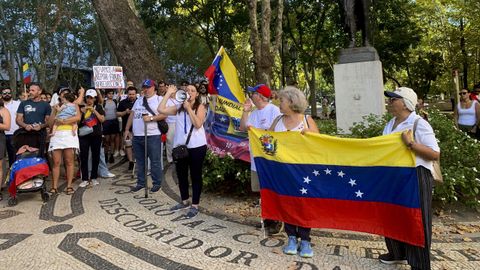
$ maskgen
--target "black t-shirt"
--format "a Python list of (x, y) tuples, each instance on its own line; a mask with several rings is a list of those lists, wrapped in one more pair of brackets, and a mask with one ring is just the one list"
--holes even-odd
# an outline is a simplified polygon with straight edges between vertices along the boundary
[[(117, 112), (123, 112), (129, 109), (131, 110), (136, 100), (136, 99), (133, 101), (131, 101), (127, 98), (120, 101), (120, 102), (117, 109)], [(125, 114), (127, 115), (122, 116), (122, 124), (123, 130), (125, 129), (129, 116), (129, 114)]]
[[(102, 131), (102, 124), (93, 113), (93, 118), (94, 116), (96, 123), (93, 127), (92, 125), (93, 131), (90, 135), (97, 136), (102, 136), (103, 132)], [(97, 104), (93, 106), (95, 106), (95, 109), (99, 114), (104, 115), (105, 115), (104, 108), (103, 110), (103, 106)], [(79, 124), (79, 128), (85, 125), (85, 114), (86, 113), (82, 112), (81, 119)], [(84, 105), (80, 105), (80, 109), (81, 109), (86, 106)]]
[(17, 112), (23, 114), (23, 122), (26, 124), (33, 124), (37, 123), (44, 124), (45, 122), (45, 117), (51, 115), (51, 108), (48, 103), (44, 101), (40, 101), (36, 102), (30, 99), (21, 102), (18, 107)]

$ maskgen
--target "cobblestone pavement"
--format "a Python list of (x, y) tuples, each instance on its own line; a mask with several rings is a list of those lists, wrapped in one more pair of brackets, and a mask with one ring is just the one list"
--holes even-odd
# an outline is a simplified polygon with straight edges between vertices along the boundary
[[(259, 230), (254, 227), (230, 221), (226, 216), (201, 214), (192, 220), (186, 219), (183, 212), (172, 213), (168, 209), (175, 203), (174, 198), (177, 190), (169, 170), (162, 190), (145, 198), (143, 191), (131, 193), (128, 188), (135, 183), (130, 174), (122, 173), (126, 168), (120, 167), (112, 171), (119, 176), (112, 180), (102, 180), (99, 185), (89, 189), (78, 188), (72, 197), (63, 193), (51, 198), (48, 203), (42, 204), (40, 194), (20, 194), (18, 206), (6, 207), (6, 200), (0, 202), (0, 269), (188, 269), (336, 269), (410, 269), (406, 266), (388, 266), (380, 264), (377, 259), (378, 254), (386, 251), (382, 238), (370, 235), (336, 231), (315, 231), (313, 238), (315, 256), (311, 259), (283, 255), (281, 249), (285, 240), (285, 236), (263, 238)], [(475, 235), (464, 235), (460, 238), (449, 237), (435, 240), (432, 249), (433, 269), (480, 269), (480, 238)]]

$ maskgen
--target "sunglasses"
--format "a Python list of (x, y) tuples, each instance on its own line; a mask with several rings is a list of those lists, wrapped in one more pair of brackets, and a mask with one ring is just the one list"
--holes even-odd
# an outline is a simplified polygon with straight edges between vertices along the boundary
[(396, 100), (400, 100), (401, 98), (392, 97), (388, 99), (389, 103), (392, 103)]
[(469, 93), (467, 92), (463, 92), (459, 93), (459, 95), (467, 95)]
[(11, 95), (11, 92), (2, 92), (2, 95)]

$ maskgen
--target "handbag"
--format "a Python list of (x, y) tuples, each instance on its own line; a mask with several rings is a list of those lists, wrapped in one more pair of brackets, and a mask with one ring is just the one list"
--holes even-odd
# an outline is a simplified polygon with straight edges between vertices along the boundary
[(175, 161), (188, 158), (189, 154), (188, 155), (188, 150), (187, 146), (190, 140), (193, 129), (193, 123), (192, 125), (189, 132), (185, 145), (179, 145), (173, 148), (172, 151), (172, 159)]
[[(172, 159), (176, 162), (179, 160), (188, 158), (189, 154), (188, 155), (188, 150), (187, 146), (190, 140), (194, 126), (192, 123), (190, 130), (185, 144), (183, 145), (179, 145), (173, 148), (172, 151)], [(186, 113), (185, 116), (186, 118)]]
[(93, 128), (85, 125), (81, 127), (78, 130), (78, 136), (85, 136), (90, 134), (93, 133)]
[[(162, 134), (166, 134), (168, 131), (168, 123), (163, 119), (158, 121), (157, 120), (157, 124), (159, 129), (161, 133)], [(150, 114), (155, 115), (156, 115), (151, 108), (150, 108), (146, 97), (144, 95), (143, 101), (143, 105)]]
[[(432, 161), (432, 171), (431, 171), (434, 181), (439, 183), (443, 183), (443, 176), (441, 171), (440, 160), (439, 158), (438, 160), (436, 160)], [(415, 134), (417, 125), (420, 118), (417, 118), (414, 123), (413, 130), (413, 134), (415, 139)]]

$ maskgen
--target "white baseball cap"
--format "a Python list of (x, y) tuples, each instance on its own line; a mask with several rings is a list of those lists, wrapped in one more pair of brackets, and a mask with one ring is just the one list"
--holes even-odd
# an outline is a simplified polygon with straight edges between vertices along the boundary
[(97, 93), (95, 89), (88, 89), (86, 92), (85, 96), (96, 97), (97, 97)]
[(386, 91), (385, 90), (384, 94), (386, 97), (399, 98), (403, 99), (403, 101), (409, 111), (414, 111), (417, 104), (417, 95), (414, 91), (413, 89), (406, 87), (401, 87), (399, 88), (392, 92)]

